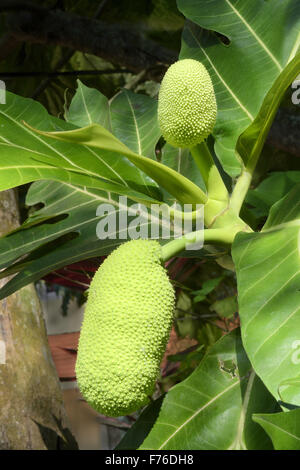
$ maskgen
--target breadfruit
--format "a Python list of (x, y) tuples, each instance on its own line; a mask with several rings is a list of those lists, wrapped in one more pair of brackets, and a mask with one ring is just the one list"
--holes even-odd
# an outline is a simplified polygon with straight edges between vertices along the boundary
[(79, 388), (83, 396), (90, 405), (99, 412), (108, 416), (122, 416), (130, 413), (147, 404), (154, 389), (159, 372), (160, 363), (166, 347), (171, 327), (174, 307), (174, 290), (161, 261), (161, 247), (157, 241), (137, 239), (127, 242), (121, 245), (108, 256), (97, 271), (91, 283), (80, 335), (76, 365), (76, 374)]
[(185, 59), (176, 62), (169, 67), (162, 81), (159, 93), (158, 104), (158, 120), (162, 134), (166, 141), (174, 147), (190, 148), (200, 143), (207, 138), (212, 131), (215, 124), (217, 112), (217, 105), (213, 86), (208, 72), (203, 64), (196, 60), (190, 59)]

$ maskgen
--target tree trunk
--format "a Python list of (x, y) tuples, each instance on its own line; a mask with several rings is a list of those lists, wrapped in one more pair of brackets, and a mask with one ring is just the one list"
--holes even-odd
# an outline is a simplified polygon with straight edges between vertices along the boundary
[[(69, 429), (59, 382), (50, 352), (40, 303), (33, 285), (29, 285), (0, 302), (0, 450), (26, 449), (31, 450), (77, 448), (76, 443)], [(11, 190), (0, 192), (0, 237), (19, 226), (18, 206), (15, 192)], [(1, 288), (8, 279), (0, 281)]]

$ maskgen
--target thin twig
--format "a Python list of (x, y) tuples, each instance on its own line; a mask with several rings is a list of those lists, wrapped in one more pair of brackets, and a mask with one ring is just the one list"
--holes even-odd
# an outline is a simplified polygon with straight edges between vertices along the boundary
[(76, 284), (86, 287), (84, 288), (89, 288), (90, 286), (90, 285), (73, 279), (67, 278), (69, 277), (64, 276), (56, 271), (53, 271), (49, 274), (55, 274), (59, 277), (75, 284)]
[(43, 12), (43, 14), (48, 9), (44, 7), (37, 4), (22, 0), (21, 1), (15, 0), (2, 0), (0, 6), (0, 12), (11, 11), (28, 11)]
[(10, 72), (0, 73), (0, 77), (6, 79), (12, 78), (35, 77), (43, 76), (52, 77), (61, 76), (84, 75), (101, 75), (110, 74), (129, 73), (133, 73), (132, 70), (124, 69), (119, 69), (97, 70), (80, 70), (70, 71), (58, 72), (60, 71), (54, 72), (34, 72), (36, 71), (28, 72)]

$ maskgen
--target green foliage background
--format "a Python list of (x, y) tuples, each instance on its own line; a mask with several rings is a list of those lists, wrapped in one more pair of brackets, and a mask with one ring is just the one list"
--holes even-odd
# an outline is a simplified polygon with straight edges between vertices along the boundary
[[(240, 174), (250, 174), (253, 181), (240, 213), (254, 231), (236, 235), (232, 249), (208, 246), (193, 258), (184, 257), (172, 262), (169, 268), (178, 295), (175, 317), (177, 335), (196, 339), (199, 347), (169, 360), (180, 364), (175, 372), (159, 381), (160, 391), (166, 393), (146, 409), (119, 445), (119, 449), (300, 449), (299, 409), (300, 403), (300, 372), (296, 349), (300, 328), (300, 256), (299, 252), (300, 202), (300, 160), (266, 141), (279, 107), (298, 113), (300, 107), (291, 104), (291, 84), (300, 70), (300, 9), (298, 0), (243, 0), (177, 0), (135, 1), (128, 9), (125, 0), (104, 9), (101, 19), (136, 26), (147, 36), (178, 53), (180, 58), (193, 58), (203, 61), (211, 74), (218, 102), (217, 124), (208, 145), (231, 193)], [(52, 78), (33, 102), (29, 97), (37, 94), (40, 78), (8, 80), (7, 104), (0, 107), (0, 190), (19, 186), (21, 196), (26, 194), (23, 226), (0, 240), (0, 277), (16, 274), (0, 291), (1, 298), (59, 268), (77, 261), (108, 254), (121, 240), (98, 241), (95, 228), (101, 219), (95, 214), (100, 203), (110, 203), (120, 211), (119, 195), (126, 195), (130, 203), (172, 202), (195, 197), (206, 189), (189, 150), (175, 149), (162, 141), (156, 119), (158, 85), (154, 82), (140, 79), (129, 73), (118, 73), (107, 76)], [(104, 62), (101, 58), (58, 47), (43, 48), (39, 45), (20, 44), (13, 54), (0, 64), (0, 73), (13, 71), (55, 70), (60, 62), (62, 71), (114, 69), (118, 65)], [(95, 5), (86, 1), (65, 2), (66, 8), (79, 14), (93, 14)], [(85, 126), (91, 126), (96, 133), (87, 140)], [(142, 214), (144, 226), (150, 225), (146, 214)]]

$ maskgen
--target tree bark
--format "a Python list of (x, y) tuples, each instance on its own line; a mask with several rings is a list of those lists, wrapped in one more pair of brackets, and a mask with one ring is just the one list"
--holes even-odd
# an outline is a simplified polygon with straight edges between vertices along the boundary
[[(69, 448), (77, 448), (74, 438), (69, 430), (59, 382), (49, 349), (46, 331), (40, 303), (33, 285), (29, 285), (4, 300), (0, 301), (0, 450), (49, 450)], [(5, 234), (17, 228), (19, 224), (18, 204), (14, 190), (0, 192), (0, 236)], [(0, 280), (0, 287), (9, 279)]]

